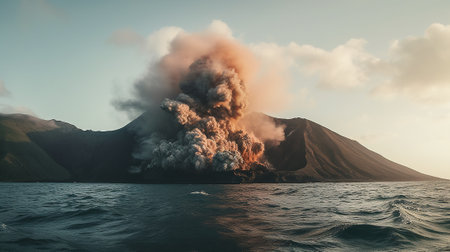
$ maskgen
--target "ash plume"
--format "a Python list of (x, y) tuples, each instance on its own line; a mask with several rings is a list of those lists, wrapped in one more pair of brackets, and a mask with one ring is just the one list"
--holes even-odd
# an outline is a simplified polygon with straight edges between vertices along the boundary
[(258, 63), (250, 51), (235, 40), (212, 32), (194, 34), (180, 33), (171, 43), (169, 53), (151, 66), (147, 75), (135, 84), (135, 97), (129, 100), (116, 102), (114, 106), (125, 111), (144, 112), (139, 124), (133, 126), (138, 135), (140, 145), (134, 154), (135, 158), (143, 161), (143, 168), (151, 170), (174, 170), (219, 172), (224, 171), (247, 171), (258, 168), (270, 169), (270, 165), (264, 157), (264, 142), (276, 144), (284, 139), (284, 127), (275, 125), (268, 117), (253, 115), (249, 108), (252, 102), (248, 90), (248, 85), (255, 82), (258, 70)]

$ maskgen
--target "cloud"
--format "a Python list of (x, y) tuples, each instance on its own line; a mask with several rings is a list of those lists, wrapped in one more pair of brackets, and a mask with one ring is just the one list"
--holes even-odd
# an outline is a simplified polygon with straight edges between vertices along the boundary
[(16, 114), (14, 113), (26, 114), (36, 116), (36, 114), (29, 108), (22, 106), (12, 106), (4, 104), (0, 104), (0, 113), (7, 114)]
[[(306, 93), (296, 92), (293, 95), (289, 89), (290, 82), (289, 80), (288, 67), (285, 63), (286, 59), (280, 54), (276, 64), (274, 58), (264, 54), (261, 50), (255, 50), (251, 48), (257, 59), (252, 65), (252, 68), (261, 70), (248, 80), (249, 98), (251, 101), (249, 106), (251, 110), (270, 112), (275, 112), (287, 107), (294, 102), (298, 102), (298, 98), (303, 98)], [(182, 37), (186, 37), (189, 33), (178, 27), (164, 27), (146, 36), (141, 35), (129, 29), (119, 30), (113, 33), (109, 39), (111, 43), (121, 46), (136, 48), (145, 53), (150, 59), (150, 61), (154, 63), (169, 53), (172, 48), (178, 44), (171, 42), (179, 40)], [(150, 101), (157, 100), (159, 105), (160, 100), (154, 98), (161, 96), (161, 92), (167, 95), (162, 88), (154, 89), (154, 86), (160, 86), (164, 81), (161, 77), (151, 71), (145, 73), (145, 78), (138, 81), (139, 83), (133, 92), (135, 96), (146, 96), (150, 95), (154, 99), (146, 99)], [(206, 28), (203, 33), (210, 36), (240, 41), (233, 37), (232, 29), (224, 22), (219, 20), (213, 20)], [(133, 118), (140, 114), (146, 105), (131, 100), (127, 103), (123, 102), (119, 103), (113, 100), (113, 104), (116, 108), (123, 109), (136, 108), (134, 112), (129, 113), (130, 117)], [(184, 67), (185, 61), (193, 55), (205, 50), (209, 45), (200, 41), (190, 41), (201, 46), (192, 47), (190, 52), (187, 51), (183, 61), (169, 63), (179, 65)], [(157, 83), (149, 87), (149, 82)], [(297, 93), (302, 96), (297, 98)]]
[(433, 103), (439, 103), (448, 102), (450, 96), (450, 25), (445, 26), (441, 24), (436, 23), (429, 26), (426, 30), (424, 36), (418, 37), (410, 37), (394, 41), (390, 49), (388, 58), (382, 62), (384, 71), (382, 74), (385, 76), (386, 80), (383, 84), (374, 89), (373, 93), (378, 95), (389, 96), (401, 94), (420, 102)]
[(169, 27), (165, 27), (153, 33), (147, 37), (145, 42), (146, 50), (146, 51), (151, 52), (157, 56), (155, 57), (161, 57), (169, 53), (170, 46), (171, 42), (175, 39), (175, 37), (181, 33), (183, 33), (183, 29), (182, 29), (178, 27), (171, 26)]
[(297, 67), (304, 75), (317, 78), (318, 87), (330, 89), (341, 89), (352, 88), (363, 85), (368, 79), (372, 65), (377, 63), (379, 59), (365, 51), (365, 47), (366, 41), (362, 39), (350, 39), (349, 41), (329, 51), (309, 45), (302, 45), (292, 42), (286, 46), (282, 46), (272, 43), (261, 43), (253, 45), (255, 52), (275, 60), (276, 64), (280, 64), (286, 67)]
[(213, 20), (207, 29), (207, 32), (214, 33), (221, 35), (228, 38), (233, 38), (233, 36), (231, 28), (224, 22), (220, 20)]
[[(113, 32), (113, 33), (107, 41), (118, 46), (132, 47), (157, 59), (169, 53), (171, 42), (180, 34), (184, 34), (186, 33), (182, 28), (174, 26), (167, 27), (164, 27), (154, 32), (147, 36), (144, 36), (129, 28), (120, 29)], [(232, 31), (226, 23), (220, 20), (213, 20), (206, 30), (207, 33), (219, 35), (230, 39), (233, 38)]]
[(308, 75), (315, 75), (318, 79), (318, 86), (325, 88), (351, 88), (360, 86), (368, 80), (368, 72), (371, 65), (375, 63), (378, 59), (366, 52), (364, 48), (366, 41), (362, 39), (351, 39), (344, 44), (338, 46), (330, 51), (328, 51), (309, 45), (299, 45), (295, 43), (289, 44), (288, 49), (294, 58), (296, 64), (302, 72)]
[(372, 94), (388, 97), (403, 95), (419, 102), (432, 103), (442, 103), (450, 101), (450, 25), (432, 24), (426, 30), (424, 36), (412, 37), (396, 40), (389, 49), (386, 58), (378, 58), (365, 50), (366, 41), (362, 39), (351, 39), (329, 51), (309, 45), (303, 45), (292, 42), (285, 47), (274, 43), (262, 43), (252, 44), (251, 47), (254, 53), (265, 59), (272, 66), (284, 69), (285, 73), (289, 73), (288, 69), (297, 69), (305, 76), (314, 78), (316, 85), (321, 88), (330, 89), (345, 89), (374, 84)]
[(153, 33), (146, 37), (142, 35), (131, 29), (126, 28), (117, 30), (112, 34), (107, 41), (115, 45), (134, 48), (141, 52), (145, 53), (153, 57), (158, 58), (162, 57), (169, 52), (169, 47), (171, 42), (179, 33), (183, 32), (182, 28), (170, 26), (172, 27), (165, 27)]
[[(294, 71), (310, 79), (318, 87), (322, 89), (351, 89), (369, 85), (375, 86), (372, 90), (372, 94), (384, 96), (392, 96), (403, 95), (419, 102), (434, 103), (440, 103), (447, 102), (450, 97), (450, 71), (447, 70), (450, 65), (450, 26), (439, 24), (432, 24), (425, 32), (424, 36), (404, 38), (394, 41), (385, 58), (379, 58), (366, 50), (367, 40), (352, 38), (330, 50), (326, 50), (311, 45), (292, 42), (286, 45), (264, 42), (249, 44), (249, 47), (258, 60), (259, 68), (264, 74), (264, 78), (260, 78), (249, 84), (250, 94), (259, 97), (259, 90), (272, 90), (273, 96), (261, 101), (254, 99), (253, 105), (263, 111), (272, 112), (291, 106), (299, 100), (309, 99), (300, 90), (305, 87), (292, 85), (290, 77)], [(152, 59), (157, 60), (167, 54), (170, 50), (171, 43), (176, 37), (187, 33), (181, 27), (165, 27), (147, 36), (141, 35), (129, 29), (118, 30), (111, 36), (110, 41), (117, 45), (134, 47), (147, 53)], [(219, 20), (215, 20), (207, 27), (206, 32), (233, 39), (233, 32), (225, 22)], [(284, 97), (281, 101), (278, 97)]]
[(6, 88), (3, 81), (1, 79), (0, 81), (0, 97), (9, 96), (10, 94), (10, 93)]

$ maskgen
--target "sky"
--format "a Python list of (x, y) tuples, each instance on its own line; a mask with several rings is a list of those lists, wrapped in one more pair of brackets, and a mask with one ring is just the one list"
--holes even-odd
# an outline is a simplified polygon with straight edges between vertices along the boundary
[(235, 38), (250, 49), (259, 58), (263, 71), (276, 71), (283, 74), (279, 89), (286, 93), (286, 99), (268, 101), (263, 111), (273, 116), (290, 118), (301, 117), (314, 121), (342, 135), (356, 140), (370, 149), (394, 161), (425, 173), (450, 179), (450, 40), (450, 1), (444, 1), (188, 1), (102, 1), (0, 0), (0, 113), (27, 113), (46, 119), (56, 119), (72, 123), (81, 129), (108, 130), (124, 127), (134, 116), (117, 110), (113, 102), (131, 96), (133, 84), (144, 76), (151, 63), (167, 53), (171, 40), (181, 32), (195, 32), (212, 29)]

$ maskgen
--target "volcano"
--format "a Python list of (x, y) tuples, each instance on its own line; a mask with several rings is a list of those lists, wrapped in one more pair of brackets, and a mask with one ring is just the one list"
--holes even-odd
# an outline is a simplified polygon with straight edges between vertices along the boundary
[(114, 131), (84, 131), (68, 123), (55, 120), (43, 120), (28, 115), (16, 114), (8, 115), (0, 113), (0, 181), (13, 181), (98, 182), (179, 183), (231, 183), (254, 182), (330, 182), (403, 181), (434, 180), (440, 179), (419, 172), (391, 161), (372, 151), (355, 141), (340, 135), (318, 124), (303, 118), (284, 119), (278, 118), (269, 118), (279, 125), (284, 125), (285, 139), (277, 144), (265, 143), (264, 156), (271, 165), (271, 169), (261, 169), (257, 167), (251, 170), (224, 172), (200, 172), (196, 173), (172, 170), (148, 169), (133, 154), (138, 145), (137, 128), (148, 120), (158, 120), (144, 114), (122, 128)]

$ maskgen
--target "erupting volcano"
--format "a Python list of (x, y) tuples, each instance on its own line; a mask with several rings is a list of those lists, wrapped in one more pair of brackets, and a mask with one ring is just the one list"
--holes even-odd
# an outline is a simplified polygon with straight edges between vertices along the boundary
[(113, 103), (117, 109), (128, 112), (134, 120), (117, 131), (101, 132), (84, 131), (66, 123), (55, 121), (45, 121), (32, 117), (20, 115), (0, 115), (0, 133), (0, 140), (4, 142), (0, 149), (0, 181), (71, 181), (104, 182), (187, 183), (293, 182), (334, 181), (378, 181), (431, 180), (437, 179), (392, 162), (359, 144), (309, 120), (301, 118), (285, 119), (271, 117), (259, 112), (275, 111), (282, 108), (285, 102), (291, 102), (293, 89), (283, 75), (282, 67), (273, 62), (268, 63), (257, 51), (251, 50), (227, 33), (208, 30), (198, 33), (180, 32), (168, 42), (167, 50), (158, 58), (154, 58), (144, 76), (135, 81), (131, 98), (120, 98)]
[[(170, 52), (152, 67), (149, 75), (135, 85), (138, 96), (133, 101), (119, 102), (122, 108), (139, 108), (148, 111), (156, 111), (151, 118), (141, 125), (140, 146), (135, 154), (136, 158), (142, 160), (140, 167), (146, 170), (161, 169), (165, 170), (210, 171), (214, 172), (248, 170), (255, 168), (270, 169), (270, 165), (264, 155), (264, 142), (270, 141), (275, 144), (284, 139), (283, 126), (275, 126), (274, 122), (267, 117), (259, 117), (251, 116), (249, 86), (263, 80), (257, 70), (258, 64), (250, 51), (234, 40), (213, 33), (203, 33), (199, 34), (180, 34), (171, 44)], [(156, 108), (159, 104), (159, 109), (170, 115), (170, 117), (165, 116)]]
[(185, 78), (181, 81), (179, 86), (182, 91), (175, 100), (165, 99), (161, 104), (162, 109), (174, 115), (178, 123), (183, 126), (176, 141), (170, 141), (162, 140), (153, 150), (153, 158), (151, 162), (151, 167), (162, 167), (166, 169), (175, 169), (179, 167), (186, 169), (193, 168), (197, 170), (212, 169), (216, 171), (224, 171), (240, 169), (248, 169), (259, 162), (264, 150), (264, 144), (253, 135), (235, 123), (242, 117), (247, 107), (245, 84), (233, 66), (229, 66), (219, 58), (204, 57), (192, 63)]

